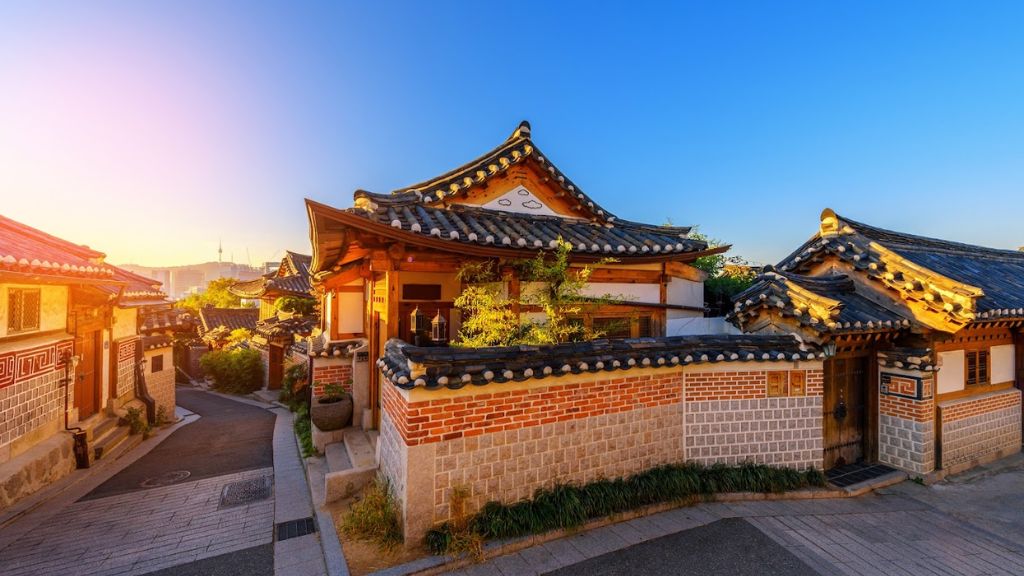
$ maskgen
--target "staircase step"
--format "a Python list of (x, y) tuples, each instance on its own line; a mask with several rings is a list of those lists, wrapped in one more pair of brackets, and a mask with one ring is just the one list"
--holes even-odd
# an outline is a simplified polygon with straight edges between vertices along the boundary
[(92, 445), (94, 459), (98, 460), (109, 454), (115, 447), (129, 437), (129, 426), (118, 426), (109, 431), (102, 437), (95, 441)]
[(91, 438), (94, 440), (101, 438), (111, 430), (113, 430), (118, 424), (119, 419), (116, 417), (111, 417), (105, 419), (94, 427), (93, 426)]
[(343, 442), (331, 443), (326, 445), (325, 452), (328, 472), (335, 472), (345, 470), (352, 469), (353, 465)]
[(367, 430), (366, 433), (370, 442), (372, 448), (376, 454), (377, 447), (379, 436), (379, 430)]
[(369, 438), (363, 430), (355, 428), (350, 428), (345, 431), (344, 438), (344, 444), (351, 462), (354, 468), (363, 468), (376, 467), (376, 453), (370, 442)]

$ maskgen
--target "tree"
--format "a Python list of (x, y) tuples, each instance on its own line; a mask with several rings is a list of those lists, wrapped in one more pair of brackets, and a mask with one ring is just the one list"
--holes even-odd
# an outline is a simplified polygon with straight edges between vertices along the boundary
[(219, 278), (209, 282), (205, 291), (198, 293), (190, 294), (176, 303), (177, 307), (186, 309), (197, 315), (200, 309), (207, 306), (219, 308), (243, 308), (240, 297), (228, 291), (229, 287), (239, 282), (233, 278)]
[(278, 310), (288, 313), (293, 313), (300, 316), (305, 316), (311, 314), (315, 311), (317, 302), (312, 298), (306, 298), (291, 296), (279, 297), (274, 303), (274, 307)]
[[(596, 307), (615, 299), (611, 296), (591, 297), (582, 294), (593, 271), (589, 266), (577, 271), (571, 270), (568, 258), (573, 246), (560, 238), (553, 254), (540, 253), (533, 259), (512, 262), (522, 281), (539, 283), (541, 287), (520, 297), (518, 301), (501, 295), (498, 274), (492, 261), (465, 265), (459, 272), (459, 279), (471, 284), (453, 302), (463, 313), (462, 326), (452, 345), (467, 347), (502, 346), (525, 344), (549, 344), (585, 340), (599, 337), (603, 334), (587, 328), (578, 319), (585, 309)], [(545, 314), (545, 321), (541, 323), (523, 319), (512, 310), (515, 303), (539, 308)], [(598, 263), (608, 263), (614, 260), (606, 259)]]
[[(756, 272), (745, 259), (739, 256), (727, 256), (723, 254), (716, 254), (698, 258), (691, 264), (709, 275), (704, 284), (705, 301), (709, 309), (710, 316), (721, 316), (726, 314), (731, 308), (733, 297), (751, 286), (756, 276)], [(688, 237), (707, 242), (709, 247), (716, 247), (724, 245), (722, 241), (710, 238), (701, 232), (693, 231)]]

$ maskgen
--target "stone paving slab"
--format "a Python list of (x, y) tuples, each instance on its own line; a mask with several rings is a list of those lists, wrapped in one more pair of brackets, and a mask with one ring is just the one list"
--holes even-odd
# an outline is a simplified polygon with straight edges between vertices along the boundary
[(461, 575), (482, 574), (543, 574), (575, 565), (593, 558), (604, 558), (611, 563), (631, 548), (659, 538), (693, 529), (704, 530), (711, 523), (724, 519), (742, 519), (816, 573), (823, 574), (922, 576), (970, 576), (1024, 574), (1024, 543), (1011, 541), (963, 522), (924, 503), (901, 495), (874, 495), (833, 500), (757, 501), (738, 503), (710, 503), (673, 510), (610, 525), (548, 542), (457, 571)]
[(0, 555), (0, 574), (11, 576), (70, 573), (84, 575), (142, 574), (273, 542), (273, 498), (231, 508), (219, 508), (221, 493), (226, 485), (233, 482), (273, 475), (273, 468), (264, 468), (173, 485), (76, 502), (64, 509), (56, 521), (40, 526), (3, 549)]

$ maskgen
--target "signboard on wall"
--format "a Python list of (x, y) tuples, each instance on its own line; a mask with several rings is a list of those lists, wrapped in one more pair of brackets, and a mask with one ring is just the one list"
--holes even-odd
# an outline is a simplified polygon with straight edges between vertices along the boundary
[(887, 372), (880, 373), (880, 392), (882, 395), (893, 396), (917, 400), (923, 399), (923, 393), (922, 378)]

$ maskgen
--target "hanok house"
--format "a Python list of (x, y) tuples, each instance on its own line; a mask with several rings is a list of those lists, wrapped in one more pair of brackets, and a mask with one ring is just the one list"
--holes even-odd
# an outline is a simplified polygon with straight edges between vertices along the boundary
[(117, 425), (127, 406), (144, 407), (152, 422), (160, 398), (166, 410), (173, 414), (173, 380), (168, 395), (164, 381), (147, 373), (139, 327), (150, 308), (162, 306), (158, 283), (104, 263), (104, 254), (0, 216), (0, 421), (0, 509), (69, 473), (77, 465), (87, 465), (94, 459), (108, 454), (127, 437), (127, 427)]
[[(663, 336), (671, 325), (704, 315), (703, 273), (690, 264), (698, 257), (723, 251), (727, 248), (708, 249), (707, 243), (689, 237), (690, 228), (637, 223), (617, 218), (585, 193), (533, 144), (530, 125), (524, 121), (503, 143), (478, 158), (429, 180), (385, 194), (355, 191), (353, 208), (341, 209), (306, 200), (314, 252), (309, 270), (321, 299), (323, 338), (309, 350), (314, 356), (313, 381), (346, 380), (353, 375), (350, 351), (355, 351), (355, 360), (382, 357), (386, 340), (393, 338), (430, 345), (444, 345), (460, 328), (460, 316), (453, 303), (463, 287), (456, 273), (467, 263), (492, 261), (500, 272), (503, 292), (514, 299), (532, 287), (518, 277), (513, 263), (556, 248), (558, 239), (571, 243), (571, 261), (574, 266), (595, 265), (588, 295), (620, 294), (623, 301), (587, 311), (579, 320), (589, 327), (608, 328), (608, 338)], [(376, 371), (369, 371), (368, 392), (355, 391), (357, 422), (362, 409), (371, 410), (370, 424), (375, 427), (380, 421), (381, 380)], [(417, 309), (431, 326), (413, 326), (413, 314)], [(369, 350), (353, 345), (352, 339), (366, 339)], [(537, 311), (524, 309), (517, 312), (536, 316)]]
[(276, 302), (281, 298), (313, 299), (314, 295), (310, 280), (309, 270), (311, 256), (286, 251), (277, 270), (254, 280), (236, 283), (228, 290), (246, 301), (259, 301), (258, 320), (251, 341), (259, 351), (263, 359), (266, 377), (265, 386), (269, 389), (280, 389), (285, 368), (291, 364), (307, 362), (304, 348), (296, 345), (312, 333), (319, 325), (319, 314), (300, 315), (276, 309)]
[(832, 354), (825, 364), (824, 401), (824, 467), (831, 468), (861, 462), (879, 462), (918, 474), (953, 472), (1021, 450), (1021, 386), (1024, 381), (1024, 252), (994, 249), (888, 231), (850, 220), (828, 209), (822, 213), (818, 233), (774, 268), (767, 269), (753, 287), (736, 298), (733, 319), (745, 332), (795, 333), (805, 341), (823, 345)]
[(259, 316), (259, 310), (255, 308), (219, 308), (207, 305), (199, 310), (199, 321), (197, 327), (198, 334), (204, 343), (211, 349), (220, 349), (228, 342), (228, 338), (234, 330), (243, 329), (247, 330), (251, 333), (255, 331)]

